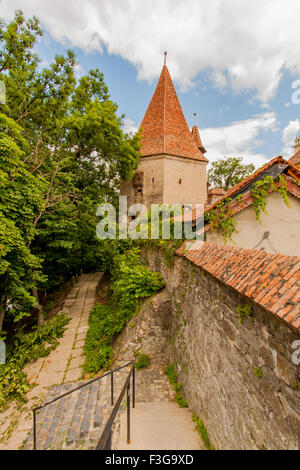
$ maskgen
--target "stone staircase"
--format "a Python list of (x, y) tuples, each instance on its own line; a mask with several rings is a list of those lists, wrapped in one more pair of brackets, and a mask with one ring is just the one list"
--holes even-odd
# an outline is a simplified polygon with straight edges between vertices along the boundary
[[(112, 410), (111, 401), (111, 378), (107, 376), (41, 409), (37, 416), (37, 450), (69, 450), (76, 449), (81, 450), (94, 449), (99, 439)], [(174, 394), (161, 367), (154, 366), (136, 372), (136, 408), (142, 402), (169, 402), (174, 400)], [(45, 403), (84, 382), (51, 386), (45, 399)], [(126, 368), (114, 374), (114, 399), (116, 400), (124, 384), (130, 368)], [(120, 426), (120, 416), (126, 407), (125, 401), (121, 406), (115, 424), (115, 429)], [(31, 433), (24, 447), (25, 451), (33, 448), (33, 437)]]

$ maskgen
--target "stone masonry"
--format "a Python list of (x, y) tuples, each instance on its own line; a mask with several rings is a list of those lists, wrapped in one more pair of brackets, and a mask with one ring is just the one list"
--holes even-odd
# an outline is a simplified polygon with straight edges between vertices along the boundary
[[(172, 315), (170, 337), (171, 356), (177, 368), (189, 406), (204, 422), (213, 445), (219, 449), (300, 449), (300, 366), (292, 363), (292, 343), (300, 339), (298, 331), (269, 311), (222, 282), (204, 269), (194, 264), (183, 257), (175, 256), (174, 267), (168, 267), (165, 262), (163, 252), (156, 250), (144, 250), (143, 259), (152, 270), (160, 272), (165, 280), (167, 293), (172, 303)], [(237, 310), (246, 305), (251, 306), (251, 315), (240, 321)], [(225, 274), (230, 278), (230, 270)]]

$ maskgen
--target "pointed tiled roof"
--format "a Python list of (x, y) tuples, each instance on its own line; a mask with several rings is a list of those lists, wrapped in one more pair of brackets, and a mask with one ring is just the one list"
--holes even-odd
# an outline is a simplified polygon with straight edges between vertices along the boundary
[(199, 130), (196, 124), (194, 124), (191, 132), (195, 142), (197, 146), (202, 153), (203, 154), (207, 152), (202, 143), (200, 136)]
[(142, 140), (141, 155), (144, 156), (163, 154), (183, 157), (200, 161), (207, 162), (207, 160), (197, 146), (192, 136), (182, 111), (176, 92), (166, 65), (164, 65), (155, 91), (142, 122), (141, 127)]

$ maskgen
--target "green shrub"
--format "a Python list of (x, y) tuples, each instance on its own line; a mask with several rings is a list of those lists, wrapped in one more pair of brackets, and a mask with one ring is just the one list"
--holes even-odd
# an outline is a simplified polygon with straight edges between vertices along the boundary
[(66, 326), (70, 320), (65, 314), (59, 314), (49, 320), (43, 325), (34, 327), (32, 332), (25, 334), (21, 333), (17, 333), (16, 338), (11, 349), (11, 354), (8, 352), (8, 361), (16, 363), (22, 368), (29, 362), (48, 355), (53, 349), (55, 349), (58, 343), (58, 338), (62, 337)]
[(25, 373), (23, 373), (21, 369), (18, 365), (9, 363), (5, 365), (0, 364), (0, 409), (6, 406), (8, 400), (16, 399), (20, 401), (26, 401), (26, 394), (31, 388), (27, 381), (27, 377)]
[(164, 371), (174, 389), (176, 397), (176, 401), (178, 405), (182, 408), (186, 408), (189, 406), (188, 405), (183, 395), (182, 387), (183, 387), (181, 383), (178, 382), (178, 375), (175, 370), (175, 365), (173, 364), (169, 364), (165, 370), (166, 371)]
[(107, 368), (109, 366), (113, 351), (110, 345), (112, 339), (117, 332), (115, 318), (110, 306), (97, 304), (92, 310), (89, 317), (89, 329), (86, 337), (84, 349), (86, 356), (86, 360), (84, 366), (84, 372), (96, 373), (98, 370)]
[(10, 347), (8, 352), (6, 365), (0, 365), (0, 408), (5, 407), (9, 400), (16, 399), (20, 401), (26, 401), (26, 395), (29, 389), (31, 388), (27, 380), (27, 376), (22, 370), (27, 363), (40, 357), (47, 356), (58, 344), (58, 340), (63, 334), (66, 326), (70, 319), (63, 314), (59, 314), (52, 318), (42, 326), (34, 327), (32, 332), (25, 334), (21, 332), (16, 335), (16, 339)]
[(145, 354), (139, 353), (137, 356), (136, 362), (135, 364), (135, 368), (138, 370), (142, 368), (146, 367), (150, 364), (150, 360), (151, 361), (149, 356)]
[(119, 255), (115, 261), (114, 275), (114, 281), (112, 285), (113, 294), (113, 298), (117, 304), (122, 309), (134, 309), (135, 306), (138, 299), (145, 298), (153, 295), (164, 286), (160, 273), (152, 272), (146, 267), (141, 264), (139, 254), (139, 248), (134, 248), (125, 254)]
[(253, 369), (253, 370), (255, 374), (258, 378), (264, 378), (264, 375), (262, 370), (255, 366)]
[(139, 250), (133, 247), (130, 251), (116, 255), (111, 265), (112, 283), (112, 297), (109, 305), (96, 305), (92, 310), (89, 317), (89, 330), (86, 337), (85, 346), (86, 360), (84, 366), (84, 371), (88, 373), (95, 373), (102, 369), (106, 369), (110, 366), (113, 353), (112, 344), (114, 337), (122, 331), (127, 323), (139, 307), (139, 300), (150, 296), (162, 288), (164, 284), (161, 277), (158, 273), (152, 272), (140, 263)]
[(240, 323), (243, 323), (245, 317), (246, 318), (251, 318), (253, 313), (252, 308), (250, 305), (246, 304), (242, 305), (243, 304), (239, 304), (237, 308), (237, 311)]

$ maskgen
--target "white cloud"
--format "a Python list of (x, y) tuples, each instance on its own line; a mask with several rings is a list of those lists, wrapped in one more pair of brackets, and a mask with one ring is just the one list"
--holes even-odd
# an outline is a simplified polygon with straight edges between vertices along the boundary
[(267, 112), (242, 121), (233, 122), (227, 126), (212, 128), (200, 129), (201, 139), (207, 151), (206, 157), (212, 162), (220, 158), (229, 157), (242, 157), (244, 163), (253, 163), (257, 168), (264, 164), (269, 159), (263, 154), (255, 151), (256, 148), (264, 142), (260, 138), (261, 131), (270, 131), (277, 132), (276, 121), (276, 116), (274, 112)]
[(135, 134), (138, 130), (138, 126), (135, 125), (134, 121), (129, 118), (125, 118), (124, 120), (123, 127), (124, 132), (130, 134)]
[(254, 88), (260, 100), (266, 102), (275, 94), (284, 69), (300, 75), (300, 51), (299, 30), (300, 0), (203, 0), (196, 2), (192, 0), (63, 0), (2, 0), (0, 16), (11, 17), (14, 10), (20, 8), (28, 15), (38, 15), (55, 39), (62, 42), (66, 41), (87, 51), (96, 50), (102, 51), (105, 45), (111, 54), (116, 54), (128, 60), (138, 68), (138, 78), (151, 80), (157, 76), (161, 68), (164, 49), (168, 51), (168, 65), (173, 76), (181, 85), (183, 89), (189, 87), (200, 71), (208, 71), (217, 87), (224, 88), (231, 85), (235, 93)]
[(78, 78), (78, 80), (84, 75), (84, 71), (80, 64), (76, 64), (75, 69), (75, 76), (77, 80)]
[(284, 144), (282, 151), (282, 156), (288, 159), (295, 153), (293, 148), (292, 147), (294, 144), (295, 138), (298, 134), (300, 129), (300, 123), (299, 119), (297, 119), (289, 122), (287, 126), (283, 129), (282, 134), (282, 140)]

